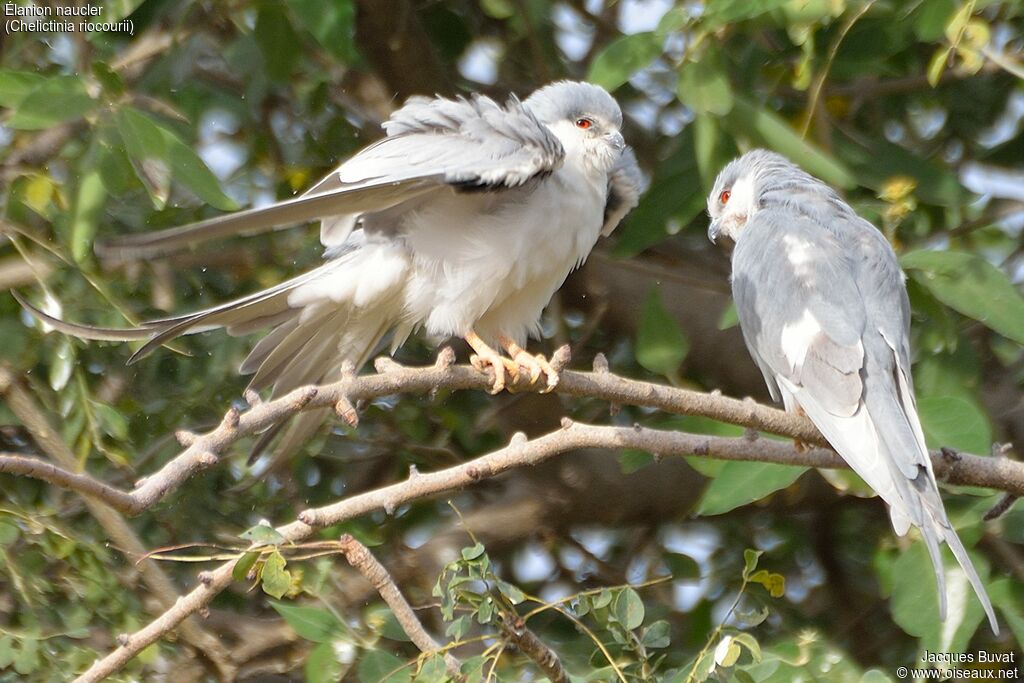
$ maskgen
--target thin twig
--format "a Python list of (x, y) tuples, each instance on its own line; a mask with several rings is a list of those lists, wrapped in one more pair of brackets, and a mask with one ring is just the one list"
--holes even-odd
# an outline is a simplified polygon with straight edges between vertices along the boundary
[(500, 625), (502, 631), (510, 641), (516, 645), (521, 652), (532, 660), (545, 675), (551, 683), (570, 683), (570, 678), (557, 654), (532, 631), (521, 616), (513, 612), (503, 615)]
[[(425, 654), (437, 653), (445, 649), (426, 630), (387, 570), (373, 555), (367, 547), (349, 534), (344, 534), (340, 539), (341, 551), (350, 565), (370, 582), (393, 613), (403, 630), (413, 643)], [(446, 667), (451, 675), (461, 679), (459, 660), (449, 653), (444, 653)]]

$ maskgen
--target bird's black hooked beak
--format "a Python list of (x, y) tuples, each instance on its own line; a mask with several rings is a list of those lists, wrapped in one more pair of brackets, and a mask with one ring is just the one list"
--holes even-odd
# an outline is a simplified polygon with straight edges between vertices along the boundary
[(716, 241), (721, 229), (720, 223), (717, 219), (713, 219), (710, 223), (707, 231), (708, 239), (714, 244), (718, 243)]

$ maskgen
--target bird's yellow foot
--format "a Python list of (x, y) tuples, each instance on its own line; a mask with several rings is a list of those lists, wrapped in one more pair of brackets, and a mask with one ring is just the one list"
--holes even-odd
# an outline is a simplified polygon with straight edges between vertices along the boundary
[(539, 354), (535, 355), (528, 352), (512, 340), (505, 337), (499, 337), (499, 341), (506, 350), (514, 363), (515, 369), (512, 374), (514, 379), (518, 379), (519, 368), (524, 368), (530, 372), (530, 386), (536, 384), (542, 374), (546, 377), (546, 385), (542, 393), (550, 392), (557, 386), (559, 379), (559, 373), (544, 356)]
[(518, 372), (518, 366), (508, 359), (502, 356), (488, 345), (474, 332), (470, 331), (464, 338), (475, 352), (470, 358), (470, 362), (480, 373), (486, 373), (488, 368), (493, 369), (494, 379), (490, 392), (492, 394), (497, 394), (505, 388), (506, 380), (506, 374), (511, 374), (514, 378)]

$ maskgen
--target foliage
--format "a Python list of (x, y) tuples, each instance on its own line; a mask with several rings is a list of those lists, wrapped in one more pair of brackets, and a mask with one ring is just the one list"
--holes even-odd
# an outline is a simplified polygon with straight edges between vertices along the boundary
[[(893, 243), (909, 276), (917, 398), (928, 443), (986, 454), (993, 440), (1024, 442), (1024, 249), (1020, 184), (1024, 146), (1020, 3), (1004, 1), (711, 0), (706, 2), (495, 0), (436, 2), (358, 0), (208, 3), (155, 0), (96, 0), (105, 21), (132, 20), (134, 33), (5, 34), (0, 69), (0, 281), (67, 318), (115, 327), (227, 300), (297, 273), (320, 258), (315, 231), (288, 230), (148, 263), (104, 264), (92, 250), (97, 238), (172, 226), (304, 190), (347, 155), (379, 136), (378, 123), (401, 98), (414, 93), (526, 92), (548, 79), (584, 76), (611, 89), (626, 111), (626, 133), (651, 181), (642, 203), (548, 311), (541, 346), (570, 341), (580, 367), (601, 350), (619, 373), (700, 389), (766, 398), (760, 376), (744, 354), (724, 296), (726, 259), (706, 241), (705, 196), (716, 173), (736, 153), (754, 146), (773, 147), (836, 187)], [(233, 588), (219, 597), (203, 625), (237, 653), (250, 680), (275, 670), (294, 680), (441, 681), (444, 659), (419, 653), (375, 594), (344, 571), (332, 543), (347, 532), (375, 550), (432, 632), (447, 637), (471, 678), (515, 681), (538, 675), (530, 660), (510, 650), (502, 626), (518, 616), (560, 655), (574, 680), (879, 681), (926, 649), (1010, 651), (1024, 634), (1024, 593), (1009, 572), (1024, 543), (1020, 509), (990, 524), (981, 519), (996, 501), (990, 491), (944, 491), (948, 509), (1012, 634), (992, 637), (973, 598), (945, 632), (936, 631), (934, 586), (922, 543), (896, 541), (880, 501), (858, 501), (864, 486), (848, 473), (817, 474), (776, 465), (688, 460), (695, 469), (631, 451), (607, 468), (582, 453), (460, 493), (454, 500), (480, 541), (462, 549), (464, 533), (444, 501), (422, 501), (322, 531), (320, 545), (289, 547), (262, 518), (284, 523), (303, 509), (475, 456), (507, 442), (511, 432), (552, 430), (560, 415), (733, 435), (742, 430), (715, 422), (598, 405), (445, 392), (424, 398), (383, 399), (361, 407), (359, 427), (320, 434), (298, 457), (259, 479), (244, 467), (244, 448), (130, 524), (179, 587), (194, 585), (198, 562), (239, 555)], [(215, 425), (245, 386), (235, 372), (252, 341), (218, 333), (191, 337), (126, 368), (132, 345), (78, 342), (30, 323), (12, 298), (0, 295), (0, 360), (24, 377), (84, 469), (121, 487), (156, 469), (177, 451), (172, 432)], [(0, 480), (0, 680), (66, 680), (158, 612), (138, 579), (135, 564), (75, 495), (6, 474)], [(180, 636), (149, 647), (120, 674), (132, 681), (189, 667), (212, 679), (213, 668)], [(0, 402), (0, 451), (40, 452), (12, 413)], [(416, 339), (399, 353), (409, 362), (429, 362), (433, 346)], [(391, 46), (417, 45), (417, 59), (400, 61)], [(193, 556), (177, 548), (193, 544), (218, 550)], [(267, 643), (253, 647), (254, 627)]]

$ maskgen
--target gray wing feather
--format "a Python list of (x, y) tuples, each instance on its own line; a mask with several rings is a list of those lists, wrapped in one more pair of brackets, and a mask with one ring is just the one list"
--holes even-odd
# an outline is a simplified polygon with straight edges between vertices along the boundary
[(632, 149), (627, 146), (623, 150), (619, 158), (610, 173), (608, 194), (604, 214), (604, 221), (601, 234), (606, 237), (612, 232), (629, 212), (638, 205), (640, 196), (644, 189), (644, 183), (636, 157)]
[(99, 256), (123, 260), (143, 258), (170, 253), (207, 240), (239, 234), (250, 234), (324, 218), (321, 234), (325, 246), (332, 247), (344, 242), (362, 215), (383, 211), (442, 188), (513, 188), (558, 169), (565, 153), (556, 136), (514, 97), (503, 107), (483, 95), (460, 100), (414, 98), (383, 125), (389, 136), (363, 149), (301, 196), (264, 207), (250, 209), (180, 227), (150, 233), (120, 237), (96, 244)]

